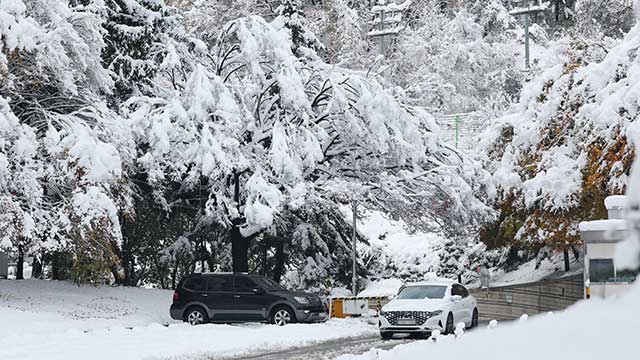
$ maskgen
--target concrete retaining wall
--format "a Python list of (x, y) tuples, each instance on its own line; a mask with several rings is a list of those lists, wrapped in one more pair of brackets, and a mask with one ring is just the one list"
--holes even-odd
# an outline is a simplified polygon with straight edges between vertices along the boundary
[(519, 318), (523, 314), (532, 315), (561, 310), (578, 301), (583, 299), (583, 275), (577, 275), (564, 278), (543, 281), (534, 283), (496, 287), (488, 289), (471, 289), (470, 292), (476, 297), (481, 321), (498, 320), (510, 320)]

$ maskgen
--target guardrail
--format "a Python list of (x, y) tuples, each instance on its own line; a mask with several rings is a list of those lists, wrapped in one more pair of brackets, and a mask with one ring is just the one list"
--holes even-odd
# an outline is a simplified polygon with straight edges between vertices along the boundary
[(570, 277), (548, 280), (532, 283), (494, 287), (487, 289), (471, 289), (470, 292), (477, 298), (480, 320), (511, 320), (519, 318), (523, 314), (533, 315), (543, 313), (562, 310), (583, 299), (583, 275), (575, 275)]

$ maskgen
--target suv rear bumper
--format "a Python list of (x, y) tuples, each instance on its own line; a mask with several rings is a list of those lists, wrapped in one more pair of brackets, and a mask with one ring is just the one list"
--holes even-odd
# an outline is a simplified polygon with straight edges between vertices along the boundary
[(179, 306), (175, 304), (172, 304), (170, 308), (170, 317), (175, 320), (184, 320), (184, 308), (183, 306)]

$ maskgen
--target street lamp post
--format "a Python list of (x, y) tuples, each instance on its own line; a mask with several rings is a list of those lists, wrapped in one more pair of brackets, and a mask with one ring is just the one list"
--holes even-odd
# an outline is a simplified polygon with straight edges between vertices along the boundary
[(357, 200), (354, 198), (352, 202), (353, 218), (353, 223), (352, 246), (352, 291), (354, 296), (357, 296), (357, 252), (356, 248), (357, 240), (357, 232), (356, 228), (357, 214)]

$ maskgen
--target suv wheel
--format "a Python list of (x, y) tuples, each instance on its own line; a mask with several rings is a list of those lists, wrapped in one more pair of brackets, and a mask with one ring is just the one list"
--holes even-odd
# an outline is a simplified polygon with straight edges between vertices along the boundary
[(279, 307), (274, 309), (271, 316), (271, 323), (279, 326), (283, 326), (289, 323), (295, 322), (295, 317), (290, 309), (286, 307)]
[(209, 322), (208, 321), (208, 317), (206, 313), (202, 308), (198, 307), (190, 307), (186, 313), (185, 320), (187, 322), (191, 325), (198, 325)]
[(380, 335), (383, 340), (387, 340), (392, 338), (394, 334), (391, 332), (380, 332)]

